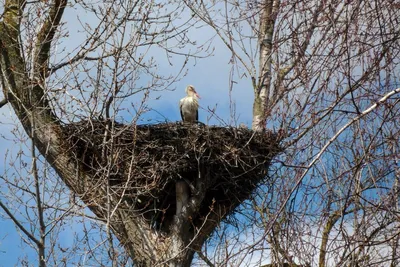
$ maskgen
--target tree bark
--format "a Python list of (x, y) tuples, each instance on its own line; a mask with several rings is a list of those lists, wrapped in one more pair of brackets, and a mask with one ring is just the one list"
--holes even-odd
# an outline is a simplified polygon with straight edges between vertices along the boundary
[(329, 241), (329, 236), (331, 232), (332, 229), (339, 218), (341, 217), (340, 212), (334, 212), (334, 213), (330, 215), (325, 225), (322, 235), (322, 239), (319, 252), (319, 267), (325, 267), (326, 258), (328, 241)]
[(266, 0), (261, 4), (263, 5), (261, 9), (258, 43), (260, 53), (259, 62), (259, 73), (258, 82), (254, 90), (253, 116), (252, 129), (256, 131), (264, 131), (266, 128), (266, 120), (270, 111), (269, 105), (271, 101), (271, 97), (276, 93), (273, 89), (271, 84), (272, 78), (272, 58), (274, 29), (276, 17), (279, 7), (279, 0)]
[(184, 208), (187, 204), (189, 199), (189, 188), (187, 183), (183, 180), (180, 180), (176, 182), (176, 215), (178, 215), (182, 212), (183, 206)]

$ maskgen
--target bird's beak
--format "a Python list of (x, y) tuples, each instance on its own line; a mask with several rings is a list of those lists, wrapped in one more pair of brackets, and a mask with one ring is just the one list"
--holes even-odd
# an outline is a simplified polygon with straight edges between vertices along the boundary
[(200, 99), (202, 98), (197, 94), (197, 93), (196, 91), (195, 93), (196, 97)]

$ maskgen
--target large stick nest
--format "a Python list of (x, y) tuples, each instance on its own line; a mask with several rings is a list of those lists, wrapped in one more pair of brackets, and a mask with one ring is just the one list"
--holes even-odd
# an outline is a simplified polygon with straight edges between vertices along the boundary
[(155, 225), (166, 225), (166, 229), (175, 212), (175, 182), (183, 178), (191, 187), (192, 194), (197, 190), (197, 179), (202, 179), (202, 188), (206, 193), (201, 207), (198, 212), (198, 217), (205, 217), (215, 203), (229, 211), (246, 199), (261, 181), (266, 178), (268, 168), (271, 158), (279, 152), (278, 136), (270, 132), (262, 133), (256, 133), (248, 129), (227, 127), (206, 126), (194, 124), (185, 125), (180, 123), (174, 123), (151, 125), (125, 125), (114, 122), (95, 121), (85, 121), (65, 126), (65, 130), (78, 160), (82, 162), (85, 171), (94, 179), (90, 183), (97, 186), (109, 186), (114, 194), (130, 204), (132, 209), (140, 212)]

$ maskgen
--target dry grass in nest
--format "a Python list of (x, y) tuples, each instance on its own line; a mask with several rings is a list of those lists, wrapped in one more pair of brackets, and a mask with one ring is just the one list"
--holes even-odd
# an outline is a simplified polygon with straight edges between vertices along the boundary
[(67, 125), (65, 131), (76, 154), (83, 165), (86, 172), (90, 173), (93, 178), (92, 184), (105, 186), (109, 185), (114, 193), (120, 197), (123, 193), (124, 200), (128, 202), (133, 210), (139, 211), (156, 224), (161, 224), (161, 220), (168, 221), (175, 213), (175, 181), (183, 179), (190, 185), (192, 194), (200, 190), (206, 192), (202, 205), (198, 211), (198, 217), (204, 217), (210, 211), (210, 207), (215, 203), (230, 210), (248, 197), (260, 182), (265, 178), (271, 158), (279, 152), (279, 141), (277, 135), (270, 132), (262, 133), (255, 133), (249, 129), (226, 127), (206, 126), (194, 124), (171, 123), (152, 125), (129, 125), (100, 121), (83, 121), (78, 123)]

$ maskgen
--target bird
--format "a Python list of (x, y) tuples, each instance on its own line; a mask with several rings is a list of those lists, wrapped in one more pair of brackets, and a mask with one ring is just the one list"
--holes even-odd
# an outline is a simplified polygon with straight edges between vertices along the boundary
[(198, 100), (200, 97), (197, 93), (193, 85), (188, 85), (185, 90), (187, 96), (181, 99), (179, 103), (181, 116), (183, 122), (193, 123), (198, 122), (198, 106), (199, 108)]

